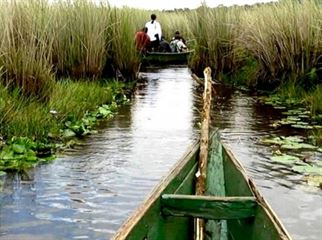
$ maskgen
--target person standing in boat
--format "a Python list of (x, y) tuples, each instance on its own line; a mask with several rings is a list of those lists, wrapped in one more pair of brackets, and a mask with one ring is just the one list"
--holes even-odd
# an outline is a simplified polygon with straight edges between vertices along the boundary
[(148, 29), (145, 27), (139, 31), (135, 34), (135, 41), (136, 47), (140, 54), (145, 54), (148, 49), (150, 45), (150, 38), (147, 33)]
[(162, 31), (160, 23), (157, 21), (156, 20), (157, 16), (155, 14), (151, 14), (151, 19), (150, 21), (146, 23), (145, 27), (148, 29), (147, 33), (150, 38), (150, 48), (149, 50), (155, 51), (158, 49), (160, 40), (161, 40), (162, 35)]

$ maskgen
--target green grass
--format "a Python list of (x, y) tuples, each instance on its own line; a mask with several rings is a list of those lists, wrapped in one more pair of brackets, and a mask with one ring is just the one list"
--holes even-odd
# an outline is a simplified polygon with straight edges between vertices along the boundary
[(189, 65), (193, 71), (200, 74), (206, 66), (210, 66), (213, 70), (214, 76), (217, 80), (221, 80), (224, 74), (235, 70), (239, 66), (238, 53), (236, 50), (235, 42), (239, 32), (238, 27), (241, 13), (240, 8), (236, 7), (229, 8), (221, 7), (213, 9), (203, 6), (196, 10), (191, 12), (188, 16), (190, 30), (191, 34), (195, 40), (195, 55), (190, 59)]
[(322, 114), (322, 85), (318, 85), (315, 90), (310, 92), (306, 94), (305, 98), (305, 102), (310, 106), (311, 110), (311, 111), (313, 115)]
[[(103, 84), (86, 80), (76, 82), (67, 79), (57, 82), (54, 87), (55, 91), (52, 92), (49, 102), (41, 102), (35, 99), (22, 97), (18, 90), (10, 91), (6, 88), (0, 85), (0, 112), (1, 116), (0, 121), (0, 132), (5, 138), (9, 139), (13, 136), (21, 136), (43, 140), (47, 138), (49, 133), (58, 134), (65, 121), (70, 120), (80, 120), (86, 112), (95, 110), (99, 105), (112, 103), (114, 95), (121, 91), (122, 86), (113, 84)], [(54, 115), (49, 112), (52, 110), (57, 111)]]
[(247, 50), (249, 54), (257, 60), (259, 65), (258, 74), (257, 78), (263, 83), (269, 86), (273, 81), (276, 85), (291, 81), (296, 82), (304, 78), (307, 73), (316, 66), (322, 53), (322, 40), (321, 36), (322, 32), (322, 5), (316, 1), (312, 0), (300, 1), (284, 0), (277, 3), (257, 7), (249, 11), (245, 11), (242, 16), (241, 33), (238, 38), (239, 47)]
[[(135, 79), (140, 65), (140, 60), (135, 48), (134, 41), (135, 32), (142, 28), (150, 18), (151, 11), (128, 8), (119, 9), (110, 6), (106, 3), (96, 4), (89, 0), (66, 1), (62, 0), (50, 3), (46, 0), (5, 0), (0, 2), (0, 73), (2, 85), (9, 86), (2, 97), (1, 112), (2, 134), (9, 135), (27, 135), (44, 136), (47, 132), (56, 130), (51, 128), (52, 117), (48, 112), (52, 109), (56, 110), (61, 121), (70, 115), (79, 118), (84, 109), (90, 109), (112, 96), (103, 95), (111, 90), (100, 87), (98, 80), (108, 76), (115, 77), (121, 74), (128, 80)], [(322, 82), (319, 64), (322, 53), (322, 4), (313, 0), (298, 1), (284, 0), (276, 3), (258, 5), (253, 7), (226, 7), (210, 8), (203, 6), (195, 10), (171, 12), (156, 12), (163, 29), (163, 35), (169, 40), (178, 29), (186, 39), (192, 40), (190, 47), (196, 50), (189, 61), (189, 65), (195, 73), (200, 74), (207, 65), (213, 69), (214, 79), (227, 81), (239, 85), (245, 84), (254, 88), (265, 87), (272, 89), (276, 87), (280, 89), (280, 94), (286, 97), (302, 97), (312, 108), (312, 112), (320, 113), (321, 89), (315, 86)], [(305, 89), (305, 94), (297, 92), (298, 85)], [(89, 94), (84, 88), (90, 89), (96, 94)], [(93, 83), (83, 82), (83, 78), (89, 79)], [(73, 78), (61, 82), (59, 78)], [(37, 130), (37, 121), (41, 127)], [(13, 103), (8, 104), (7, 99)]]
[(48, 34), (50, 31), (50, 14), (48, 5), (43, 1), (3, 1), (0, 12), (1, 21), (0, 26), (0, 66), (2, 69), (3, 80), (12, 87), (19, 87), (21, 93), (28, 97), (32, 97), (47, 100), (52, 90), (53, 83), (54, 79), (50, 62), (52, 47), (52, 40)]

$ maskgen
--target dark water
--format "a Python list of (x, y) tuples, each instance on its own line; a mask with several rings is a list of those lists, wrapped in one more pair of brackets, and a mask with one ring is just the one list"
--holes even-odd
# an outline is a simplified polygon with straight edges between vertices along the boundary
[[(176, 67), (160, 70), (151, 68), (148, 73), (143, 73), (147, 78), (147, 83), (139, 87), (130, 106), (123, 107), (116, 118), (106, 123), (105, 127), (100, 133), (85, 140), (84, 145), (66, 153), (51, 164), (40, 166), (26, 176), (8, 176), (1, 194), (0, 219), (0, 239), (109, 239), (130, 213), (135, 209), (172, 165), (180, 158), (187, 148), (198, 136), (197, 122), (199, 121), (199, 114), (196, 108), (198, 101), (193, 81), (187, 68)], [(219, 90), (213, 112), (213, 119), (215, 126), (220, 127), (223, 139), (243, 163), (269, 202), (282, 220), (294, 239), (322, 239), (322, 191), (303, 184), (302, 177), (291, 172), (284, 167), (270, 161), (270, 148), (256, 144), (261, 137), (275, 131), (267, 126), (276, 114), (260, 107), (251, 97), (239, 92)]]

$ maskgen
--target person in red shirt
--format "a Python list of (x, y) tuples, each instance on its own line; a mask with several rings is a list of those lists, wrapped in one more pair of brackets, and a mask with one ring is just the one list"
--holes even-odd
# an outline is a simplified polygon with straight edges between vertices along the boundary
[(148, 30), (147, 27), (144, 27), (142, 30), (137, 32), (135, 36), (135, 42), (137, 50), (141, 53), (146, 53), (147, 49), (149, 48), (150, 42), (150, 38), (147, 33)]

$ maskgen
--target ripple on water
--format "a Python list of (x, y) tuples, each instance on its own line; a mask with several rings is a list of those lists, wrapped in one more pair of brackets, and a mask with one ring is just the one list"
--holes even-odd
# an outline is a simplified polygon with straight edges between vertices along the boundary
[[(156, 184), (183, 154), (188, 146), (196, 139), (198, 134), (197, 123), (199, 119), (199, 113), (196, 109), (200, 104), (200, 98), (194, 90), (193, 81), (187, 68), (153, 69), (143, 74), (147, 79), (147, 84), (140, 86), (130, 106), (125, 106), (115, 118), (106, 122), (98, 134), (91, 136), (82, 141), (82, 146), (77, 146), (50, 164), (39, 166), (21, 181), (20, 176), (16, 174), (8, 177), (4, 190), (1, 194), (0, 229), (0, 239), (99, 239), (110, 238), (126, 218), (141, 202)], [(260, 190), (296, 240), (306, 239), (320, 240), (322, 233), (321, 221), (322, 217), (322, 193), (299, 183), (303, 182), (302, 176), (289, 170), (286, 166), (270, 161), (271, 149), (258, 143), (263, 136), (279, 133), (277, 129), (267, 128), (269, 124), (274, 121), (275, 113), (257, 104), (255, 99), (240, 92), (222, 88), (215, 97), (212, 116), (213, 126), (220, 128), (223, 140), (232, 150), (245, 167), (249, 175), (254, 179)]]
[[(106, 124), (106, 128), (94, 136), (89, 137), (73, 150), (69, 151), (51, 164), (39, 166), (35, 171), (32, 180), (25, 184), (21, 184), (18, 176), (12, 183), (8, 184), (6, 193), (7, 199), (2, 205), (0, 214), (1, 220), (1, 238), (22, 239), (26, 237), (53, 239), (104, 239), (111, 236), (129, 214), (136, 208), (146, 195), (185, 151), (187, 146), (196, 138), (195, 119), (193, 109), (193, 87), (189, 71), (184, 67), (164, 70), (158, 70), (154, 73), (146, 73), (149, 83), (138, 91), (132, 102), (131, 107), (126, 106), (116, 118)], [(31, 195), (30, 190), (31, 184), (34, 190)]]

